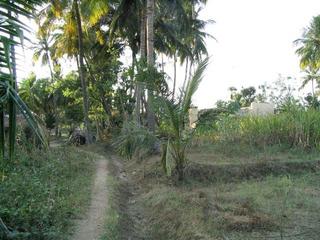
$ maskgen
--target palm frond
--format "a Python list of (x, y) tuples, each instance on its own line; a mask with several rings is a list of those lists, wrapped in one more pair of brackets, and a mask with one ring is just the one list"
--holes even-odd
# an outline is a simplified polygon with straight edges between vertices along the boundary
[(8, 86), (9, 90), (9, 94), (13, 102), (14, 102), (21, 112), (31, 128), (41, 142), (41, 143), (46, 149), (48, 146), (44, 132), (38, 123), (33, 115), (33, 114), (27, 106), (19, 96), (15, 90), (10, 86)]
[(188, 82), (184, 91), (183, 89), (183, 94), (181, 106), (182, 111), (185, 115), (187, 113), (190, 107), (191, 103), (192, 97), (197, 90), (199, 86), (199, 85), (203, 78), (203, 74), (209, 62), (209, 57), (207, 57), (201, 62), (199, 64), (193, 76)]
[[(0, 0), (0, 149), (0, 162), (1, 164), (5, 157), (5, 125), (4, 121), (5, 111), (4, 105), (8, 102), (9, 124), (9, 159), (13, 158), (15, 148), (16, 128), (16, 106), (18, 106), (20, 110), (24, 115), (30, 125), (34, 127), (34, 130), (40, 139), (44, 140), (43, 135), (40, 130), (30, 111), (25, 105), (15, 90), (16, 80), (14, 75), (15, 61), (15, 55), (10, 51), (14, 46), (23, 43), (23, 31), (28, 31), (27, 26), (19, 20), (18, 16), (32, 17), (34, 10), (34, 5), (41, 4), (43, 0)], [(10, 239), (16, 236), (11, 232), (0, 218), (0, 230)], [(16, 39), (16, 38), (20, 39), (20, 43)], [(42, 143), (46, 146), (45, 142)]]
[(4, 157), (4, 123), (3, 118), (5, 110), (4, 107), (4, 103), (8, 102), (9, 126), (9, 158), (12, 159), (14, 154), (16, 133), (16, 107), (18, 107), (38, 136), (45, 145), (44, 137), (39, 128), (30, 111), (15, 91), (16, 84), (16, 80), (13, 74), (14, 70), (12, 69), (16, 68), (15, 57), (11, 52), (11, 48), (14, 46), (23, 44), (23, 39), (27, 39), (23, 35), (23, 31), (28, 31), (28, 27), (20, 20), (18, 16), (32, 17), (33, 15), (35, 4), (41, 4), (42, 1), (30, 0), (17, 0), (13, 1), (9, 0), (0, 0), (0, 11), (1, 15), (0, 22), (0, 72), (1, 94), (0, 98), (2, 99), (1, 103), (0, 124), (0, 142), (3, 152), (1, 152), (2, 158)]

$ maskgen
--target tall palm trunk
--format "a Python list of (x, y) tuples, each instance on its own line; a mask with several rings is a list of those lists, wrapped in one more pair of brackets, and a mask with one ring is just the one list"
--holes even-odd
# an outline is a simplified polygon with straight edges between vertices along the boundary
[(182, 90), (184, 90), (188, 77), (188, 69), (189, 61), (187, 57), (186, 59), (185, 74), (185, 78), (183, 83)]
[(78, 36), (78, 44), (79, 70), (79, 74), (82, 88), (83, 100), (84, 119), (85, 131), (87, 142), (87, 143), (91, 143), (91, 140), (89, 136), (89, 115), (88, 117), (89, 109), (89, 102), (87, 86), (85, 76), (84, 54), (83, 43), (83, 34), (82, 29), (81, 18), (79, 8), (78, 0), (74, 0), (74, 8), (76, 17)]
[(161, 57), (161, 65), (162, 71), (164, 74), (164, 55), (162, 52)]
[(314, 79), (311, 80), (312, 86), (312, 94), (313, 100), (315, 98), (315, 94), (314, 83)]
[[(135, 75), (134, 73), (136, 61), (136, 54), (132, 49), (132, 59), (131, 66), (132, 70), (130, 78), (131, 78), (131, 81), (133, 84), (134, 80), (134, 75)], [(133, 89), (131, 86), (130, 88), (130, 92), (129, 94), (131, 98), (132, 96)]]
[[(55, 136), (58, 136), (59, 134), (59, 121), (58, 117), (57, 102), (57, 97), (55, 93), (53, 91), (53, 111), (55, 118)], [(51, 62), (50, 52), (49, 51), (49, 47), (47, 43), (46, 44), (46, 52), (45, 54), (47, 55), (48, 63), (49, 68), (51, 77), (51, 83), (53, 87), (54, 81), (55, 83), (54, 77), (53, 66), (53, 62)]]
[[(155, 1), (153, 0), (147, 0), (147, 61), (149, 66), (154, 66), (154, 21)], [(153, 92), (152, 89), (148, 89), (148, 93), (147, 106), (148, 107), (147, 112), (147, 117), (148, 127), (150, 131), (154, 132), (155, 130), (155, 116), (152, 105)]]
[(172, 100), (174, 100), (175, 96), (176, 83), (177, 77), (177, 57), (175, 52), (174, 54), (174, 74), (173, 89)]
[(45, 53), (48, 60), (48, 65), (51, 77), (51, 82), (53, 85), (54, 81), (54, 75), (52, 65), (53, 67), (51, 60), (49, 47), (47, 41), (45, 41)]
[(194, 63), (192, 59), (190, 60), (189, 73), (188, 80), (190, 80), (192, 76), (193, 72), (192, 74), (193, 67), (193, 63)]
[[(140, 59), (144, 60), (146, 57), (146, 17), (144, 9), (142, 9), (141, 12), (140, 39)], [(140, 113), (141, 115), (142, 99), (143, 87), (141, 83), (137, 81), (136, 86), (136, 91), (135, 98), (136, 96), (135, 115), (136, 122), (139, 126), (141, 124)]]

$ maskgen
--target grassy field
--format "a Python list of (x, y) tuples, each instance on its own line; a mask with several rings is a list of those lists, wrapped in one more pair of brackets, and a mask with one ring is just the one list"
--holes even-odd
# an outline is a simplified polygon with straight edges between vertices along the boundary
[[(141, 214), (136, 221), (144, 222), (145, 226), (136, 231), (143, 231), (143, 237), (133, 239), (193, 239), (209, 239), (226, 240), (241, 239), (245, 240), (256, 239), (318, 239), (320, 224), (320, 191), (319, 152), (307, 152), (297, 149), (290, 149), (276, 146), (260, 149), (247, 146), (207, 144), (191, 148), (189, 156), (189, 168), (193, 171), (187, 171), (187, 178), (185, 182), (177, 185), (175, 181), (163, 175), (159, 157), (152, 157), (140, 162), (133, 160), (124, 162), (125, 173), (134, 186), (134, 193), (129, 198), (128, 208), (134, 215), (138, 210)], [(118, 214), (119, 218), (127, 211), (119, 209)], [(217, 175), (211, 179), (208, 174)], [(277, 173), (274, 168), (282, 168)], [(120, 192), (125, 190), (115, 187)], [(205, 174), (205, 178), (198, 177)], [(111, 239), (125, 239), (120, 237)], [(249, 165), (249, 170), (245, 172)], [(116, 225), (121, 225), (120, 221)], [(121, 231), (121, 226), (117, 229)], [(122, 179), (118, 178), (119, 183)]]
[(91, 183), (94, 170), (94, 160), (90, 155), (80, 151), (76, 148), (70, 147), (60, 147), (46, 152), (40, 151), (26, 152), (20, 148), (15, 162), (9, 163), (1, 174), (0, 191), (0, 214), (5, 223), (13, 230), (21, 232), (21, 239), (43, 239), (47, 240), (54, 239), (67, 239), (72, 231), (73, 219), (79, 217), (88, 205), (90, 199)]
[(319, 151), (315, 150), (309, 151), (304, 151), (303, 149), (295, 148), (291, 148), (287, 146), (280, 146), (278, 145), (262, 147), (251, 146), (246, 144), (240, 144), (220, 143), (218, 142), (214, 144), (207, 142), (209, 143), (201, 144), (192, 148), (188, 153), (188, 157), (191, 162), (213, 165), (238, 164), (242, 164), (268, 162), (288, 162), (320, 160)]

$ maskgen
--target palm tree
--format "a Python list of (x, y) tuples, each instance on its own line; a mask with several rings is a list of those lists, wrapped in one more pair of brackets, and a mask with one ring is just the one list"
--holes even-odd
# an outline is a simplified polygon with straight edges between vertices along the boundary
[(313, 18), (309, 27), (305, 29), (304, 34), (303, 32), (302, 38), (300, 38), (294, 41), (295, 44), (299, 46), (299, 47), (296, 51), (296, 52), (300, 58), (300, 65), (302, 69), (304, 69), (308, 67), (314, 69), (319, 69), (320, 67), (320, 14), (319, 16), (313, 17)]
[[(184, 86), (188, 78), (188, 70), (190, 77), (194, 62), (201, 62), (202, 56), (206, 56), (208, 54), (205, 43), (205, 39), (209, 37), (213, 38), (212, 36), (205, 32), (205, 26), (214, 22), (211, 20), (205, 21), (199, 19), (199, 13), (202, 9), (200, 8), (195, 12), (195, 4), (205, 3), (207, 1), (186, 1), (178, 2), (174, 1), (171, 3), (166, 3), (161, 5), (161, 15), (156, 19), (155, 28), (156, 30), (155, 47), (158, 51), (164, 53), (172, 58), (174, 63), (174, 68), (175, 70), (177, 60), (180, 59), (180, 64), (186, 63)], [(173, 97), (174, 97), (176, 79), (176, 75), (174, 72)], [(175, 9), (175, 14), (172, 14), (172, 9)]]
[[(145, 61), (146, 57), (147, 42), (146, 41), (146, 16), (145, 9), (143, 8), (141, 9), (140, 10), (140, 56), (140, 61)], [(142, 101), (143, 97), (144, 87), (142, 83), (138, 81), (137, 83), (136, 81), (135, 92), (135, 98), (136, 102), (135, 109), (135, 119), (138, 126), (141, 124), (141, 116), (140, 116), (143, 103)], [(134, 52), (133, 48), (131, 52)]]
[(313, 17), (312, 21), (310, 25), (304, 32), (302, 38), (295, 40), (294, 43), (300, 47), (296, 51), (296, 52), (300, 58), (300, 65), (301, 69), (305, 71), (306, 75), (303, 80), (302, 87), (311, 81), (312, 85), (312, 93), (313, 97), (315, 96), (314, 89), (314, 81), (315, 79), (317, 84), (319, 80), (318, 72), (320, 68), (320, 14), (319, 16)]
[[(37, 18), (38, 27), (39, 25), (39, 30), (37, 34), (37, 43), (35, 43), (33, 48), (34, 52), (33, 58), (35, 62), (40, 60), (42, 65), (47, 65), (49, 69), (51, 78), (51, 85), (53, 86), (55, 81), (54, 74), (53, 70), (55, 61), (53, 61), (51, 56), (53, 51), (52, 46), (55, 40), (56, 34), (53, 34), (54, 28), (53, 30), (53, 25), (44, 27), (40, 25), (39, 21), (41, 20)], [(57, 107), (57, 95), (56, 97), (53, 90), (53, 107), (55, 114), (54, 112), (55, 130), (55, 135), (58, 136), (59, 134), (59, 121)]]
[[(150, 67), (154, 67), (154, 25), (155, 5), (155, 1), (153, 0), (147, 0), (147, 11), (146, 15), (147, 25), (147, 37), (146, 35), (147, 41), (147, 62)], [(148, 101), (147, 108), (148, 106), (147, 113), (147, 117), (148, 127), (150, 131), (154, 132), (155, 130), (155, 116), (154, 111), (152, 105), (153, 92), (152, 89), (148, 89)]]
[(34, 50), (33, 59), (34, 61), (38, 61), (40, 60), (42, 65), (47, 65), (49, 69), (52, 83), (54, 82), (54, 76), (52, 66), (53, 68), (51, 57), (51, 50), (52, 50), (50, 46), (54, 40), (54, 39), (51, 33), (52, 31), (51, 29), (47, 28), (46, 29), (39, 27), (39, 30), (37, 34), (37, 41), (32, 48), (33, 52)]
[(193, 135), (193, 130), (188, 129), (186, 121), (188, 118), (188, 114), (192, 101), (192, 97), (197, 90), (201, 81), (203, 77), (203, 74), (208, 64), (208, 58), (203, 60), (203, 61), (199, 63), (198, 67), (193, 76), (187, 83), (185, 88), (182, 92), (180, 97), (180, 101), (176, 103), (164, 98), (158, 98), (160, 102), (160, 105), (163, 110), (163, 120), (167, 123), (169, 127), (164, 130), (164, 134), (167, 138), (165, 146), (163, 149), (162, 163), (167, 174), (170, 174), (172, 165), (171, 160), (173, 160), (175, 165), (175, 169), (178, 175), (178, 178), (180, 181), (184, 179), (184, 171), (186, 163), (186, 150), (189, 143)]
[(188, 18), (188, 23), (191, 27), (186, 28), (184, 39), (186, 45), (190, 46), (190, 55), (185, 56), (185, 52), (182, 52), (183, 56), (182, 58), (188, 58), (190, 64), (189, 65), (189, 79), (191, 76), (194, 63), (199, 63), (202, 59), (203, 56), (208, 56), (208, 54), (205, 42), (206, 38), (215, 38), (209, 34), (205, 32), (205, 27), (209, 24), (215, 23), (212, 19), (207, 21), (199, 19), (199, 14), (201, 10), (202, 9), (198, 9), (197, 11), (192, 10), (192, 15), (191, 13), (189, 20)]
[(36, 79), (37, 81), (35, 74), (32, 73), (28, 78), (23, 80), (20, 85), (19, 94), (20, 96), (28, 106), (29, 107), (39, 114), (40, 110), (41, 101), (38, 97), (35, 91)]
[[(44, 22), (43, 27), (47, 27), (48, 25), (56, 23), (59, 27), (60, 32), (57, 37), (56, 41), (54, 45), (56, 57), (61, 57), (65, 54), (76, 59), (81, 83), (83, 98), (84, 123), (87, 140), (90, 144), (89, 129), (90, 125), (89, 116), (89, 109), (90, 105), (87, 86), (86, 69), (84, 61), (85, 55), (85, 48), (84, 41), (86, 37), (84, 29), (92, 27), (99, 22), (100, 18), (106, 14), (108, 10), (108, 1), (102, 0), (91, 1), (87, 0), (75, 0), (71, 1), (59, 0), (52, 0), (46, 9), (42, 13), (46, 19)], [(63, 22), (61, 27), (61, 21)]]
[(311, 82), (312, 92), (312, 97), (315, 98), (315, 91), (314, 80), (317, 83), (319, 83), (320, 81), (319, 69), (314, 69), (309, 67), (303, 72), (305, 72), (305, 76), (303, 78), (303, 82), (301, 86), (301, 88), (303, 88), (310, 82)]
[[(140, 49), (143, 48), (145, 41), (144, 37), (146, 25), (144, 20), (146, 9), (152, 10), (147, 12), (148, 16), (153, 16), (153, 29), (147, 28), (153, 31), (153, 49), (160, 53), (163, 53), (174, 58), (174, 54), (176, 51), (177, 58), (180, 58), (180, 62), (188, 61), (189, 57), (191, 58), (192, 54), (190, 47), (190, 42), (185, 41), (181, 38), (187, 38), (183, 34), (184, 32), (191, 33), (191, 30), (185, 30), (193, 25), (189, 23), (191, 12), (190, 7), (201, 3), (205, 4), (206, 1), (200, 0), (196, 0), (192, 1), (188, 0), (174, 1), (156, 1), (156, 5), (154, 0), (148, 2), (139, 0), (121, 0), (117, 6), (115, 12), (111, 25), (110, 35), (115, 38), (116, 33), (121, 33), (120, 36), (128, 40), (128, 42), (133, 42), (136, 44), (130, 44), (130, 48), (132, 46), (133, 53), (137, 43), (137, 36), (140, 36)], [(137, 115), (140, 111), (140, 95), (142, 95), (143, 90), (137, 91), (140, 87), (136, 86), (136, 119), (141, 119)], [(140, 30), (129, 26), (133, 23), (140, 26)], [(152, 119), (150, 110), (149, 112), (150, 121)], [(149, 8), (145, 8), (148, 4)], [(153, 62), (154, 60), (154, 53), (153, 55)]]
[(79, 7), (78, 0), (74, 0), (74, 8), (76, 21), (77, 25), (78, 43), (78, 55), (77, 60), (80, 79), (82, 88), (83, 100), (84, 118), (84, 122), (86, 134), (86, 138), (88, 142), (88, 143), (92, 143), (89, 135), (89, 102), (87, 86), (85, 74), (84, 56), (83, 35), (82, 23), (80, 13)]

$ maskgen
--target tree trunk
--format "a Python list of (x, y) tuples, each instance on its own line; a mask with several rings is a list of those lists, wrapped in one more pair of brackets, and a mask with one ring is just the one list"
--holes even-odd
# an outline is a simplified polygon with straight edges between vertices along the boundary
[(161, 57), (161, 65), (162, 71), (164, 74), (164, 55), (162, 52)]
[(186, 62), (185, 73), (185, 78), (183, 83), (182, 90), (184, 90), (188, 77), (188, 68), (189, 62), (188, 58), (186, 58)]
[(46, 53), (48, 60), (48, 65), (51, 77), (51, 82), (53, 85), (54, 81), (54, 75), (52, 67), (51, 62), (50, 54), (48, 49), (49, 49), (48, 45), (46, 43), (46, 51), (45, 55)]
[[(53, 106), (54, 110), (53, 110), (55, 118), (55, 136), (58, 137), (59, 133), (59, 121), (58, 117), (57, 102), (57, 97), (55, 93), (53, 91)], [(47, 43), (46, 44), (46, 53), (48, 60), (48, 64), (50, 72), (51, 78), (51, 83), (53, 87), (54, 81), (55, 83), (54, 79), (53, 66), (53, 63), (51, 66), (51, 60), (49, 51), (49, 47)]]
[(314, 79), (311, 80), (312, 86), (312, 91), (313, 101), (315, 97), (314, 81)]
[[(147, 0), (147, 61), (149, 66), (154, 66), (154, 15), (155, 1), (153, 0)], [(153, 91), (152, 89), (148, 89), (148, 93), (147, 106), (148, 107), (147, 112), (147, 117), (148, 127), (150, 131), (154, 132), (155, 130), (155, 116), (154, 111), (152, 105)]]
[(176, 165), (176, 169), (178, 176), (178, 181), (180, 182), (184, 180), (184, 170), (185, 168), (184, 161), (185, 163), (184, 159), (179, 159), (179, 160)]
[[(140, 34), (140, 60), (144, 60), (146, 57), (146, 18), (144, 9), (142, 9), (141, 12)], [(136, 122), (139, 126), (141, 124), (141, 120), (140, 116), (141, 112), (141, 102), (143, 90), (143, 87), (141, 83), (137, 81), (136, 86), (136, 92), (135, 97), (136, 97), (135, 116)]]
[(89, 102), (87, 86), (85, 76), (84, 56), (83, 41), (83, 34), (82, 29), (81, 18), (79, 9), (78, 0), (74, 0), (75, 13), (76, 17), (77, 24), (78, 38), (78, 45), (79, 65), (79, 74), (81, 82), (83, 98), (83, 102), (84, 118), (85, 131), (87, 143), (91, 143), (91, 140), (89, 134), (89, 115), (88, 117), (89, 111)]
[(173, 89), (172, 100), (174, 100), (175, 96), (176, 83), (177, 77), (177, 57), (175, 52), (174, 55), (174, 76), (173, 85)]
[(129, 94), (130, 98), (131, 96), (132, 98), (133, 90), (132, 86), (135, 86), (133, 85), (134, 81), (134, 78), (135, 74), (134, 73), (136, 61), (136, 51), (135, 53), (132, 49), (132, 61), (131, 66), (132, 72), (130, 77), (131, 79), (132, 85), (130, 85)]
[(190, 60), (189, 73), (188, 80), (190, 80), (192, 76), (193, 72), (192, 74), (193, 64), (193, 60)]

